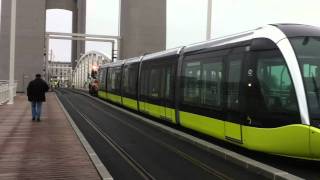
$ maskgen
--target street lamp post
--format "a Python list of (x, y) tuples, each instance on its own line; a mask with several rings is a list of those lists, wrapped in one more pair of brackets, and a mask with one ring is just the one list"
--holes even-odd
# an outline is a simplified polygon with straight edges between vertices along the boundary
[(14, 93), (16, 93), (12, 91), (14, 91), (14, 74), (15, 66), (14, 68), (15, 62), (15, 44), (16, 26), (16, 0), (12, 0), (11, 3), (11, 20), (10, 39), (10, 56), (9, 75), (9, 100), (8, 104), (13, 104), (14, 102)]

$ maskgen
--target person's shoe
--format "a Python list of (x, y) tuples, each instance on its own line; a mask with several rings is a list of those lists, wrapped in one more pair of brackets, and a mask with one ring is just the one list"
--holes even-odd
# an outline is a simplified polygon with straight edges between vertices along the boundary
[(41, 121), (40, 118), (37, 118), (37, 121), (40, 122)]
[(32, 121), (35, 121), (35, 118), (33, 116)]

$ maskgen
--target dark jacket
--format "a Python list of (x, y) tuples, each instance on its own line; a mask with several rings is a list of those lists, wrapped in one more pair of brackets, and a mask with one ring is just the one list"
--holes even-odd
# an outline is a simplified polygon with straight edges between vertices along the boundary
[(40, 78), (36, 78), (36, 79), (30, 82), (27, 88), (27, 91), (28, 101), (44, 102), (46, 100), (45, 95), (45, 91), (46, 93), (49, 89), (49, 87), (45, 81)]

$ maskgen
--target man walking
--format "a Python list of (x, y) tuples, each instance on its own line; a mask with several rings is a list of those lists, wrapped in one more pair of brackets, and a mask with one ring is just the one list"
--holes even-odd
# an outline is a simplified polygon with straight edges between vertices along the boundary
[(30, 82), (27, 88), (27, 92), (28, 100), (29, 101), (31, 102), (32, 110), (32, 121), (38, 120), (37, 121), (39, 122), (40, 120), (42, 104), (43, 101), (44, 103), (46, 99), (45, 96), (45, 91), (46, 93), (49, 89), (49, 87), (46, 82), (42, 79), (40, 74), (36, 74), (36, 78)]

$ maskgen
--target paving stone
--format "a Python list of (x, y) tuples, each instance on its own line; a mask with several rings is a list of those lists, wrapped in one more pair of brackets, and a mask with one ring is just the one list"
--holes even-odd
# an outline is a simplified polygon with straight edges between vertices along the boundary
[(60, 107), (53, 93), (47, 93), (47, 101), (43, 105), (41, 122), (31, 122), (31, 106), (24, 94), (17, 94), (14, 105), (6, 105), (0, 106), (0, 179), (30, 179), (34, 180), (41, 179), (88, 179), (92, 180), (101, 178), (93, 165), (88, 155), (74, 132), (63, 111)]

